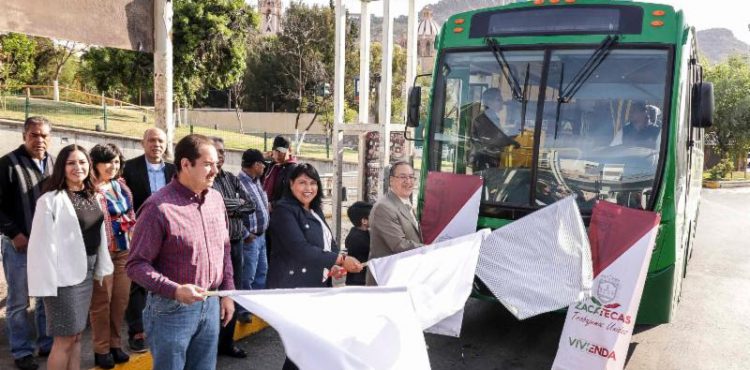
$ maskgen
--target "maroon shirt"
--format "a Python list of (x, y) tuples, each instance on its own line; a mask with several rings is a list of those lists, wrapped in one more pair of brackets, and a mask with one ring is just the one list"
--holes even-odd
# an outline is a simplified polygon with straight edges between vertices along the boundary
[(183, 284), (194, 284), (206, 289), (234, 290), (229, 238), (224, 204), (221, 196), (216, 190), (208, 189), (199, 196), (173, 178), (169, 184), (148, 198), (139, 211), (137, 220), (133, 233), (129, 258), (126, 265), (127, 274), (131, 279), (150, 291), (169, 298), (174, 299), (177, 286)]

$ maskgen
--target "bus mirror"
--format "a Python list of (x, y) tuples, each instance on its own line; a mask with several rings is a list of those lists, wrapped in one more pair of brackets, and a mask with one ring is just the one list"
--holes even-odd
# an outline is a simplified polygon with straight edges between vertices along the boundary
[(701, 82), (693, 86), (693, 101), (692, 124), (693, 127), (703, 128), (707, 128), (713, 125), (714, 102), (713, 83)]
[(408, 110), (406, 126), (409, 127), (414, 127), (414, 128), (419, 126), (420, 111), (421, 99), (421, 86), (413, 86), (409, 92), (408, 103)]

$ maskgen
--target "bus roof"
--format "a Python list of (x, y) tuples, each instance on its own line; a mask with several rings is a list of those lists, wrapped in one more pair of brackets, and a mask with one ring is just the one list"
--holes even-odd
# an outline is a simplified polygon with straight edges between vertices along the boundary
[[(676, 11), (672, 6), (660, 4), (629, 1), (589, 0), (535, 0), (459, 13), (448, 18), (442, 28), (438, 48), (485, 46), (485, 37), (494, 37), (503, 45), (556, 44), (595, 44), (601, 42), (604, 36), (612, 34), (620, 34), (620, 43), (639, 43), (680, 44), (684, 42), (687, 28), (682, 10)], [(608, 24), (619, 28), (612, 31), (604, 29)], [(607, 17), (613, 18), (609, 24)], [(556, 22), (547, 22), (552, 18)]]

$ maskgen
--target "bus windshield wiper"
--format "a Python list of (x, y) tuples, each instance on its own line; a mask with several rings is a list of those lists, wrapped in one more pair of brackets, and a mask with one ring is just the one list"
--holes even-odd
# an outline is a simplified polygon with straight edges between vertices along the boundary
[[(613, 46), (619, 41), (619, 35), (608, 35), (575, 75), (571, 81), (563, 89), (562, 84), (563, 76), (562, 71), (560, 78), (560, 89), (557, 100), (555, 130), (554, 137), (556, 139), (559, 124), (561, 103), (569, 103), (570, 101), (599, 66), (606, 58), (609, 54)], [(561, 67), (561, 71), (565, 69)]]
[(515, 100), (521, 102), (525, 99), (524, 92), (521, 88), (519, 83), (511, 71), (510, 66), (505, 57), (496, 40), (486, 36), (485, 42), (491, 49), (496, 60), (507, 82), (511, 88), (514, 101)]
[(612, 48), (617, 42), (619, 40), (619, 36), (608, 35), (590, 57), (583, 66), (576, 74), (569, 84), (565, 87), (564, 91), (560, 92), (558, 100), (562, 101), (564, 103), (568, 103), (598, 67), (606, 58), (609, 54)]
[(530, 63), (527, 63), (524, 80), (524, 84), (522, 92), (521, 113), (521, 126), (520, 133), (523, 133), (525, 128), (526, 114), (528, 99), (527, 93), (529, 84), (530, 68)]

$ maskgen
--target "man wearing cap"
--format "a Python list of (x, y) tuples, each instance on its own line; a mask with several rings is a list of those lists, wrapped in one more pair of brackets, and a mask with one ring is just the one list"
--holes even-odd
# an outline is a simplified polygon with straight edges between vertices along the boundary
[(288, 173), (297, 165), (294, 157), (290, 155), (290, 141), (284, 137), (280, 135), (274, 138), (271, 155), (272, 163), (266, 170), (263, 183), (263, 187), (271, 204), (278, 200), (283, 196), (286, 185), (288, 185)]
[[(268, 268), (265, 232), (268, 227), (270, 219), (269, 215), (268, 200), (261, 181), (266, 166), (261, 151), (254, 149), (248, 149), (242, 154), (241, 170), (237, 176), (256, 206), (255, 212), (248, 214), (243, 221), (248, 232), (243, 244), (243, 263), (241, 289), (264, 289)], [(238, 311), (238, 319), (243, 322), (250, 322), (250, 313), (239, 306)]]

